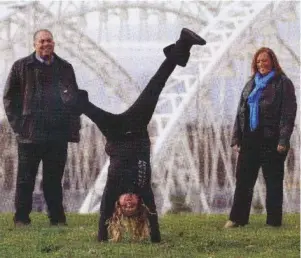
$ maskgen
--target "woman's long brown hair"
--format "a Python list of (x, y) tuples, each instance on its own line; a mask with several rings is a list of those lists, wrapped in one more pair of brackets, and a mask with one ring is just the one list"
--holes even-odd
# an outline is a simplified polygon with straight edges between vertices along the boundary
[(275, 70), (276, 75), (281, 75), (281, 74), (285, 75), (285, 74), (282, 69), (278, 61), (278, 59), (276, 55), (272, 49), (265, 47), (261, 47), (261, 48), (257, 50), (253, 57), (251, 69), (252, 69), (252, 73), (251, 77), (253, 78), (258, 70), (257, 67), (257, 59), (260, 54), (264, 52), (268, 54), (271, 59), (273, 65), (273, 69)]

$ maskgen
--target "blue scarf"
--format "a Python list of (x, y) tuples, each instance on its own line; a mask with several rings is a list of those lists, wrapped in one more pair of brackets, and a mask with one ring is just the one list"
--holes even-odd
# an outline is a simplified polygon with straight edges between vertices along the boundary
[(275, 75), (275, 71), (273, 69), (272, 71), (268, 73), (269, 74), (263, 76), (258, 72), (256, 73), (255, 78), (255, 87), (250, 94), (248, 98), (248, 103), (250, 112), (249, 121), (251, 131), (253, 131), (257, 128), (259, 121), (258, 117), (259, 111), (259, 99), (263, 90), (266, 86), (269, 80)]

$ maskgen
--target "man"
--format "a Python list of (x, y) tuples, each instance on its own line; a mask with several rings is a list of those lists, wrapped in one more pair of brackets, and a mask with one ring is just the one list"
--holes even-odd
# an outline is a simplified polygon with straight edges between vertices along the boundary
[(15, 204), (16, 211), (14, 217), (15, 226), (23, 226), (31, 223), (29, 215), (32, 209), (32, 195), (34, 190), (35, 180), (40, 162), (43, 161), (43, 191), (48, 210), (48, 215), (51, 225), (66, 225), (66, 219), (63, 204), (62, 186), (61, 181), (63, 176), (67, 155), (68, 142), (79, 142), (80, 117), (73, 113), (67, 105), (75, 101), (75, 93), (78, 88), (72, 65), (55, 54), (54, 49), (55, 44), (52, 33), (48, 30), (43, 29), (34, 33), (34, 53), (15, 62), (12, 67), (5, 86), (4, 95), (4, 107), (9, 122), (17, 137), (18, 143), (18, 170), (16, 187)]

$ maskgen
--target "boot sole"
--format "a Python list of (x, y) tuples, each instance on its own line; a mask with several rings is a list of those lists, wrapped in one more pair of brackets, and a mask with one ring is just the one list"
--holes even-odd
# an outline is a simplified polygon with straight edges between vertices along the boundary
[(184, 37), (185, 39), (185, 34), (187, 35), (187, 39), (193, 39), (192, 41), (193, 44), (204, 45), (206, 44), (206, 41), (194, 32), (186, 28), (183, 28), (181, 33)]

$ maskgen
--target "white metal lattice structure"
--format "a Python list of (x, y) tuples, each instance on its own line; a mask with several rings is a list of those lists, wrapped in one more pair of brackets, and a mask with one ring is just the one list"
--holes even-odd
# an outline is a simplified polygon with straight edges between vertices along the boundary
[[(153, 144), (152, 160), (154, 188), (160, 213), (164, 213), (172, 207), (172, 195), (183, 195), (186, 203), (196, 211), (212, 212), (212, 207), (219, 192), (225, 193), (227, 189), (234, 190), (234, 179), (233, 154), (229, 146), (229, 130), (223, 129), (233, 123), (233, 111), (226, 110), (229, 91), (234, 94), (229, 98), (237, 102), (241, 87), (249, 75), (250, 57), (261, 44), (271, 46), (279, 57), (284, 67), (290, 70), (288, 74), (297, 84), (296, 88), (300, 89), (299, 73), (300, 63), (300, 54), (296, 53), (297, 46), (290, 45), (277, 28), (283, 23), (296, 22), (300, 17), (298, 2), (276, 1), (177, 1), (172, 3), (164, 1), (88, 1), (84, 2), (72, 1), (59, 1), (32, 2), (8, 2), (14, 9), (0, 22), (0, 48), (3, 58), (4, 75), (17, 55), (16, 50), (21, 47), (31, 50), (31, 35), (36, 29), (48, 27), (56, 34), (57, 49), (62, 49), (78, 62), (78, 67), (88, 69), (104, 82), (104, 86), (123, 103), (123, 108), (129, 105), (138, 94), (137, 86), (129, 74), (104, 46), (119, 46), (137, 48), (143, 45), (158, 50), (174, 40), (173, 35), (178, 35), (182, 27), (191, 28), (205, 38), (208, 43), (205, 47), (193, 47), (189, 64), (184, 68), (177, 68), (169, 80), (161, 96), (150, 126)], [(96, 212), (99, 208), (99, 203), (106, 180), (108, 164), (107, 160), (81, 207), (80, 212)], [(300, 165), (297, 160), (294, 164), (289, 180), (292, 185), (298, 185)], [(261, 179), (256, 188), (254, 199), (264, 206), (264, 188)], [(76, 183), (84, 188), (89, 180), (85, 172), (75, 171)], [(79, 153), (72, 162), (86, 171), (89, 167), (88, 157), (84, 157), (84, 165), (80, 163)], [(88, 128), (81, 142), (81, 148), (89, 148), (87, 140), (92, 134)], [(138, 35), (129, 33), (133, 18), (138, 22)], [(238, 77), (242, 80), (240, 88), (234, 89), (228, 86)], [(293, 134), (293, 144), (300, 147), (300, 131)], [(285, 198), (288, 203), (298, 195), (298, 191), (294, 191), (291, 197), (286, 191)], [(163, 28), (171, 20), (168, 29), (174, 29), (174, 34)], [(118, 30), (112, 31), (110, 24), (118, 24)], [(299, 148), (295, 148), (293, 155), (300, 155)], [(212, 100), (212, 94), (218, 95), (218, 101)], [(92, 28), (90, 24), (97, 24), (98, 29)], [(217, 109), (221, 113), (217, 117)], [(213, 89), (218, 88), (218, 94)], [(193, 128), (187, 132), (187, 127)], [(102, 151), (97, 150), (100, 156)]]
[[(86, 2), (68, 1), (9, 1), (0, 3), (7, 7), (5, 15), (1, 12), (0, 27), (0, 50), (3, 58), (0, 62), (2, 77), (6, 77), (9, 69), (16, 59), (32, 52), (32, 33), (38, 29), (45, 28), (49, 29), (54, 33), (58, 51), (65, 51), (63, 57), (67, 53), (72, 60), (71, 64), (76, 64), (80, 70), (84, 69), (92, 71), (112, 95), (118, 96), (121, 107), (127, 106), (138, 93), (137, 88), (131, 77), (126, 71), (102, 46), (109, 42), (110, 46), (122, 41), (122, 46), (136, 46), (137, 37), (132, 37), (127, 34), (131, 22), (129, 18), (130, 13), (134, 11), (136, 17), (138, 13), (140, 23), (139, 36), (138, 40), (143, 40), (144, 44), (157, 47), (159, 44), (148, 44), (150, 35), (144, 31), (148, 32), (147, 24), (154, 19), (161, 24), (166, 21), (168, 15), (173, 15), (174, 19), (184, 20), (189, 24), (193, 24), (197, 26), (205, 26), (220, 9), (223, 3), (219, 2), (195, 2), (187, 5), (184, 1), (170, 7), (169, 3), (153, 3), (146, 1), (117, 2), (109, 1), (92, 1)], [(84, 165), (77, 163), (82, 160), (81, 154), (75, 149), (87, 149), (88, 140), (91, 135), (89, 128), (84, 130), (80, 148), (71, 148), (71, 152), (75, 153), (75, 157), (69, 162), (72, 169), (75, 163), (78, 170), (74, 177), (74, 185), (86, 186), (89, 181), (81, 169), (87, 170), (91, 169), (87, 163), (89, 158), (84, 154)], [(117, 22), (122, 25), (121, 32), (125, 31), (124, 35), (108, 35), (110, 31), (108, 24)], [(157, 25), (158, 36), (162, 37), (161, 41), (166, 39), (166, 35)], [(95, 22), (100, 26), (91, 33), (89, 26)], [(199, 11), (203, 12), (203, 17), (198, 16)], [(98, 44), (99, 40), (105, 44)], [(114, 110), (118, 113), (118, 107)], [(14, 176), (17, 169), (14, 168)], [(91, 12), (93, 18), (91, 22)]]
[[(297, 9), (294, 2), (288, 3), (267, 1), (263, 2), (240, 2), (234, 1), (223, 7), (199, 34), (207, 40), (208, 44), (204, 47), (193, 50), (189, 66), (184, 69), (178, 69), (171, 77), (160, 98), (159, 106), (165, 105), (169, 107), (168, 112), (154, 114), (153, 119), (155, 123), (156, 132), (154, 136), (155, 143), (152, 155), (153, 164), (153, 181), (157, 191), (157, 195), (161, 196), (160, 212), (164, 213), (172, 207), (171, 198), (173, 194), (182, 193), (185, 197), (186, 203), (196, 211), (202, 210), (206, 212), (211, 212), (210, 206), (213, 202), (217, 192), (229, 188), (233, 191), (235, 180), (233, 176), (234, 167), (231, 162), (232, 155), (229, 149), (229, 133), (221, 131), (223, 123), (232, 124), (224, 116), (218, 122), (216, 114), (210, 107), (215, 104), (208, 96), (214, 71), (218, 68), (223, 59), (228, 57), (230, 52), (239, 52), (235, 55), (251, 55), (263, 43), (275, 46), (276, 50), (285, 54), (280, 57), (286, 57), (291, 62), (300, 67), (300, 62), (297, 54), (281, 38), (277, 33), (275, 20), (279, 20), (286, 13), (294, 14)], [(94, 212), (98, 210), (100, 198), (105, 184), (109, 162), (107, 161), (81, 208), (80, 212)], [(206, 108), (206, 113), (197, 120), (202, 125), (192, 137), (185, 132), (185, 117), (190, 106), (198, 100), (203, 102), (202, 106)], [(196, 146), (200, 136), (204, 137), (203, 143), (212, 149), (205, 153), (207, 158), (203, 167), (199, 164), (198, 157), (199, 153), (192, 153), (190, 137)], [(225, 170), (225, 184), (221, 188), (218, 183), (218, 173), (219, 159), (221, 159)], [(260, 205), (264, 206), (264, 188), (262, 182), (256, 185), (255, 198), (259, 198)], [(300, 166), (297, 161), (294, 168), (293, 181), (298, 182), (298, 170)], [(294, 139), (296, 148), (295, 152), (297, 158), (299, 151), (299, 131)], [(262, 42), (254, 43), (258, 29), (263, 33)], [(271, 36), (268, 30), (275, 31), (275, 45), (268, 41)], [(233, 49), (235, 45), (244, 47), (249, 45), (254, 47), (240, 51)], [(244, 63), (244, 80), (248, 77), (246, 59)], [(207, 127), (212, 126), (214, 132), (205, 132)], [(221, 88), (222, 94), (225, 94), (225, 85)], [(203, 170), (203, 178), (200, 178), (200, 170)], [(221, 95), (221, 100), (225, 99), (225, 95)], [(222, 142), (222, 138), (226, 140), (226, 145)], [(266, 22), (261, 26), (262, 21)], [(301, 86), (297, 85), (297, 90)], [(212, 162), (207, 162), (211, 158)]]

